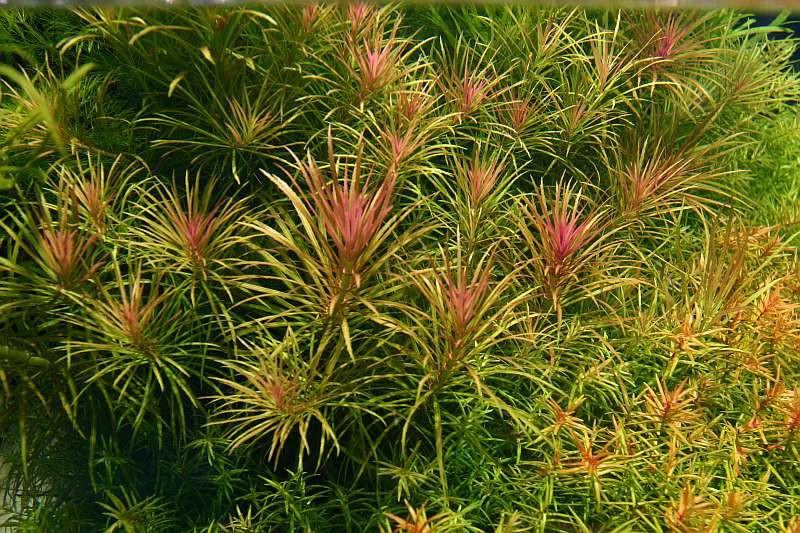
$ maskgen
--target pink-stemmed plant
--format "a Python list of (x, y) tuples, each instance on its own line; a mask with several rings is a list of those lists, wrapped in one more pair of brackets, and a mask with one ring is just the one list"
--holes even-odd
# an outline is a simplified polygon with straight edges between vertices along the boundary
[(192, 184), (187, 174), (184, 181), (182, 194), (177, 184), (168, 189), (159, 185), (146, 187), (141, 193), (142, 198), (141, 211), (136, 217), (143, 223), (135, 231), (136, 240), (133, 244), (140, 247), (150, 260), (159, 262), (166, 261), (179, 270), (187, 270), (205, 277), (230, 258), (227, 253), (237, 242), (235, 237), (238, 219), (244, 211), (244, 202), (222, 198), (215, 201), (216, 185), (214, 179), (201, 183), (199, 174)]
[(485, 160), (479, 158), (475, 155), (466, 170), (466, 177), (468, 185), (468, 193), (470, 201), (473, 206), (478, 206), (491, 194), (502, 177), (504, 170), (504, 165), (500, 162), (491, 159)]
[(546, 291), (551, 298), (560, 318), (561, 314), (560, 297), (564, 289), (577, 280), (579, 273), (599, 257), (600, 246), (608, 234), (608, 224), (602, 211), (589, 208), (583, 194), (572, 185), (565, 185), (559, 181), (555, 187), (551, 198), (543, 185), (539, 188), (535, 200), (525, 199), (524, 219), (521, 228), (522, 236), (534, 254), (533, 261), (537, 266), (537, 272)]
[(459, 43), (455, 56), (442, 66), (441, 72), (436, 79), (438, 86), (447, 99), (455, 109), (457, 115), (456, 119), (461, 120), (473, 114), (491, 100), (503, 93), (504, 89), (497, 87), (506, 75), (498, 75), (494, 68), (492, 58), (487, 56), (488, 50), (484, 50), (481, 54), (477, 55), (463, 43)]
[(677, 150), (671, 153), (664, 148), (661, 142), (649, 143), (645, 141), (633, 147), (632, 155), (625, 161), (608, 164), (613, 170), (612, 174), (621, 211), (627, 218), (638, 218), (655, 214), (665, 214), (679, 210), (690, 209), (697, 211), (707, 210), (715, 203), (714, 196), (725, 197), (730, 194), (722, 188), (720, 178), (726, 174), (725, 169), (717, 170), (697, 162), (708, 159), (708, 148), (702, 147), (689, 150)]
[(515, 132), (520, 133), (528, 123), (531, 116), (534, 110), (534, 108), (528, 100), (524, 99), (519, 99), (511, 97), (506, 104), (506, 115), (509, 125), (513, 128)]
[(351, 26), (351, 36), (355, 36), (364, 26), (374, 11), (374, 7), (369, 3), (362, 1), (357, 1), (348, 4), (346, 10), (347, 18)]
[(380, 185), (374, 190), (370, 190), (370, 179), (363, 180), (360, 157), (351, 171), (346, 165), (341, 175), (335, 164), (331, 167), (332, 181), (328, 183), (318, 165), (310, 156), (298, 168), (310, 191), (310, 211), (321, 223), (326, 235), (333, 243), (337, 252), (338, 265), (340, 273), (346, 276), (353, 276), (358, 285), (360, 260), (364, 251), (371, 243), (391, 211), (396, 175), (392, 172), (388, 173)]
[(382, 89), (399, 77), (401, 70), (398, 68), (402, 62), (404, 54), (402, 42), (395, 36), (399, 26), (395, 26), (387, 37), (384, 37), (383, 32), (376, 30), (374, 37), (366, 38), (358, 44), (350, 44), (348, 52), (355, 64), (355, 68), (347, 66), (358, 83), (359, 91), (359, 97), (362, 101), (374, 93)]
[(319, 18), (321, 9), (320, 4), (312, 3), (307, 5), (303, 8), (301, 17), (302, 21), (301, 21), (303, 30), (306, 34), (310, 33), (313, 29)]
[(86, 235), (76, 229), (69, 229), (62, 220), (58, 228), (48, 227), (42, 230), (39, 246), (43, 263), (60, 288), (69, 289), (86, 280), (100, 267), (100, 262), (89, 266), (85, 262), (97, 240), (95, 235)]
[(487, 263), (474, 270), (471, 277), (467, 266), (459, 266), (454, 269), (449, 265), (447, 258), (444, 272), (438, 274), (444, 290), (444, 301), (449, 319), (452, 325), (450, 345), (454, 354), (460, 351), (472, 335), (475, 323), (480, 317), (489, 288), (491, 273), (491, 264)]

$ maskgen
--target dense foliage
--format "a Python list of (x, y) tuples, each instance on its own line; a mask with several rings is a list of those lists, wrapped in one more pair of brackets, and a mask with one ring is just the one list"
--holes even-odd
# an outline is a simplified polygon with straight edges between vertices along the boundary
[(477, 8), (354, 5), (257, 6), (156, 9), (112, 8), (0, 11), (0, 470), (4, 521), (13, 531), (408, 531), (800, 531), (800, 272), (795, 231), (800, 211), (800, 133), (794, 107), (800, 80), (789, 65), (796, 43), (781, 37), (781, 19), (766, 29), (735, 12), (609, 12), (488, 6)]

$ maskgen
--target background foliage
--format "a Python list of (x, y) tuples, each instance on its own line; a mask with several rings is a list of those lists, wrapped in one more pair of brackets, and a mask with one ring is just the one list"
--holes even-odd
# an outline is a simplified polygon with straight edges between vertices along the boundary
[(765, 28), (736, 12), (615, 12), (507, 7), (421, 7), (317, 4), (293, 7), (97, 8), (0, 12), (0, 203), (0, 451), (5, 525), (16, 531), (800, 531), (800, 274), (796, 246), (800, 195), (796, 73), (790, 67), (795, 41), (780, 38), (782, 18)]

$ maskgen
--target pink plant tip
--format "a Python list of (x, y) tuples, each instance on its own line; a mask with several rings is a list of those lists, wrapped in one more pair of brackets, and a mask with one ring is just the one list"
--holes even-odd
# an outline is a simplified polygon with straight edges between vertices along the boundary
[(419, 116), (419, 114), (423, 112), (427, 105), (427, 95), (416, 93), (409, 94), (409, 93), (404, 92), (400, 94), (398, 105), (398, 110), (401, 116), (410, 121)]
[(450, 272), (441, 276), (445, 291), (445, 303), (454, 323), (455, 348), (460, 347), (472, 322), (475, 318), (482, 302), (488, 290), (491, 271), (491, 268), (485, 268), (481, 271), (475, 271), (470, 281), (466, 268), (460, 268), (454, 280)]
[(83, 240), (76, 230), (69, 230), (64, 227), (57, 229), (46, 229), (41, 232), (41, 245), (44, 262), (56, 278), (61, 287), (68, 288), (89, 276), (100, 265), (96, 265), (79, 276), (78, 268), (91, 247), (97, 239), (95, 235)]
[(364, 23), (371, 13), (374, 8), (369, 3), (358, 1), (347, 5), (347, 17), (351, 24), (351, 29), (354, 34), (356, 32), (363, 27)]
[(488, 83), (484, 80), (476, 80), (468, 72), (459, 88), (459, 100), (460, 112), (467, 115), (481, 105), (488, 95), (487, 87)]
[(546, 238), (550, 241), (553, 252), (553, 258), (557, 264), (561, 264), (583, 245), (585, 240), (584, 236), (587, 224), (578, 222), (578, 214), (567, 215), (563, 213), (554, 216), (552, 219), (545, 221)]
[(390, 43), (383, 46), (376, 44), (372, 45), (367, 45), (362, 49), (357, 50), (354, 57), (358, 67), (362, 92), (366, 93), (370, 93), (381, 88), (389, 83), (395, 70), (395, 52)]
[(409, 156), (413, 150), (414, 146), (413, 139), (413, 130), (409, 129), (404, 134), (394, 131), (385, 131), (383, 135), (387, 142), (391, 153), (391, 161), (394, 167)]
[(203, 264), (203, 251), (213, 237), (215, 222), (214, 210), (209, 214), (197, 213), (179, 213), (177, 220), (177, 225), (183, 240), (183, 244), (193, 261)]
[(302, 25), (305, 33), (310, 33), (314, 25), (317, 20), (319, 15), (320, 5), (318, 4), (309, 4), (303, 8), (302, 13)]
[(528, 102), (520, 100), (514, 100), (508, 104), (508, 115), (511, 126), (518, 132), (522, 130), (529, 118), (532, 111), (532, 107)]
[(369, 192), (369, 179), (363, 186), (360, 182), (360, 167), (358, 163), (351, 175), (347, 167), (341, 179), (325, 185), (320, 169), (310, 157), (307, 163), (302, 164), (300, 169), (312, 193), (314, 213), (321, 218), (327, 234), (333, 241), (344, 273), (355, 273), (361, 255), (378, 231), (393, 207), (392, 199), (396, 178), (395, 172), (389, 172), (385, 179), (375, 191)]
[(480, 205), (489, 195), (498, 181), (503, 170), (503, 167), (494, 162), (483, 162), (475, 158), (472, 162), (467, 172), (468, 176), (470, 199), (474, 205)]

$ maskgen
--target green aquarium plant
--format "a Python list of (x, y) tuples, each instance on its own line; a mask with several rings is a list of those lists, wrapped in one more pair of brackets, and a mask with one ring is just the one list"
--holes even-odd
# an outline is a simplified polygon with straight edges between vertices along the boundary
[(729, 11), (622, 11), (506, 6), (437, 6), (356, 3), (157, 8), (111, 7), (7, 10), (0, 14), (0, 525), (13, 531), (224, 532), (800, 531), (800, 264), (797, 257), (800, 139), (796, 107), (800, 82), (791, 62), (797, 43), (786, 35), (783, 16), (760, 28), (744, 13)]

